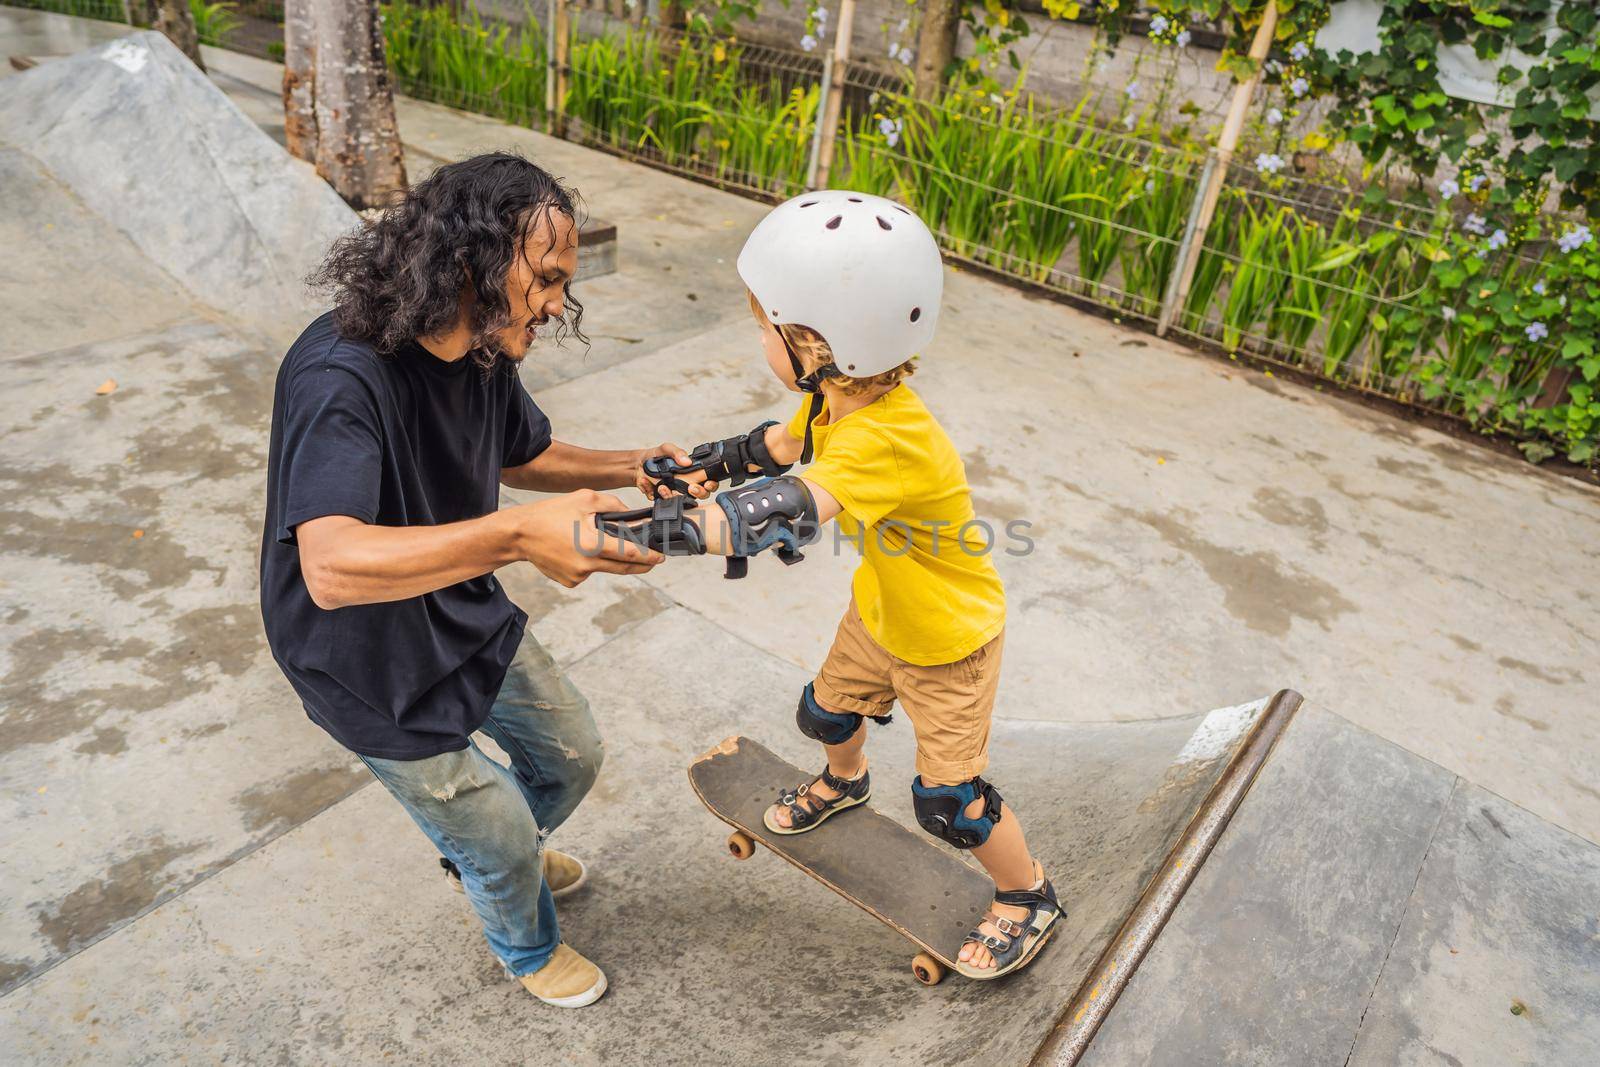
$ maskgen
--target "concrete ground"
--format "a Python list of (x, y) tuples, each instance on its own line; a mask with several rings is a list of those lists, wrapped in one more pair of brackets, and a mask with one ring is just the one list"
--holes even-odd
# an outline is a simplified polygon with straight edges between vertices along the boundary
[[(0, 310), (29, 329), (6, 332), (6, 545), (0, 599), (5, 924), (0, 932), (0, 1026), (30, 1060), (168, 1061), (160, 1047), (132, 1040), (146, 1027), (204, 1060), (254, 1057), (222, 1022), (250, 1016), (266, 990), (299, 991), (294, 1007), (256, 1021), (297, 1037), (277, 1046), (289, 1060), (376, 1062), (385, 1053), (443, 1055), (464, 1032), (513, 1026), (529, 1060), (595, 1059), (615, 1035), (530, 1013), (500, 980), (466, 910), (431, 873), (427, 844), (350, 758), (307, 722), (260, 640), (253, 583), (270, 386), (284, 333), (296, 323), (245, 329), (187, 291), (113, 231), (83, 236), (92, 219), (64, 198), (40, 195), (59, 215), (0, 208), (3, 244), (60, 255), (0, 262)], [(1012, 613), (999, 715), (1070, 724), (1161, 719), (1240, 702), (1291, 684), (1322, 707), (1591, 842), (1600, 842), (1600, 716), (1594, 590), (1600, 493), (1370, 410), (952, 271), (941, 333), (914, 382), (963, 448), (980, 515), (1031, 522), (1035, 551), (1000, 559)], [(654, 997), (674, 996), (661, 959), (680, 960), (679, 992), (739, 994), (786, 963), (726, 938), (734, 900), (752, 877), (769, 901), (794, 887), (790, 871), (717, 868), (715, 827), (669, 770), (737, 727), (799, 757), (789, 723), (793, 698), (843, 609), (852, 550), (816, 546), (797, 570), (763, 559), (743, 584), (704, 561), (675, 560), (643, 578), (560, 589), (523, 567), (504, 576), (532, 629), (592, 696), (613, 753), (592, 801), (557, 842), (596, 864), (596, 887), (566, 914), (574, 942), (594, 946), (626, 1007), (629, 975)], [(588, 445), (690, 444), (793, 409), (764, 372), (731, 263), (762, 206), (566, 143), (410, 100), (399, 103), (414, 178), (440, 161), (489, 148), (516, 147), (571, 181), (619, 228), (621, 270), (585, 285), (592, 348), (538, 353), (526, 379), (564, 438)], [(126, 29), (0, 8), (0, 52), (65, 53)], [(209, 52), (215, 82), (271, 135), (280, 123), (276, 67), (266, 62)], [(634, 803), (653, 804), (661, 833), (700, 819), (704, 855), (641, 863), (652, 821), (628, 823)], [(903, 981), (891, 934), (858, 922), (875, 990)], [(650, 920), (613, 927), (616, 900), (649, 900)], [(8, 189), (35, 188), (26, 160), (0, 156)], [(819, 928), (840, 914), (821, 890)], [(744, 947), (748, 971), (719, 972)], [(849, 1020), (850, 1005), (836, 996), (827, 1009)]]

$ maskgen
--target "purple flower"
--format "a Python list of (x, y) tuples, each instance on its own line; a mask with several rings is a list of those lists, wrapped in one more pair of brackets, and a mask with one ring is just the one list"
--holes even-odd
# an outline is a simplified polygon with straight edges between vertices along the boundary
[(913, 54), (909, 48), (902, 48), (899, 53), (898, 58), (901, 63), (905, 65), (910, 65), (914, 58)]
[(1131, 100), (1138, 98), (1139, 88), (1139, 84), (1137, 80), (1132, 80), (1125, 87), (1124, 92), (1127, 98)]
[(1446, 199), (1451, 199), (1460, 194), (1460, 184), (1453, 179), (1446, 179), (1439, 184), (1438, 190), (1440, 195)]
[(1258, 172), (1268, 174), (1276, 174), (1284, 167), (1284, 160), (1277, 154), (1262, 153), (1257, 156), (1255, 163)]
[(1291, 58), (1297, 61), (1303, 61), (1310, 56), (1310, 47), (1303, 41), (1295, 43), (1290, 52)]
[(1532, 290), (1535, 294), (1542, 296), (1546, 294), (1546, 283), (1542, 280), (1533, 283)]
[(1487, 246), (1490, 250), (1497, 250), (1503, 248), (1508, 242), (1508, 236), (1504, 230), (1498, 228), (1488, 237)]
[(1488, 181), (1487, 176), (1481, 174), (1472, 176), (1469, 182), (1469, 188), (1471, 192), (1475, 193), (1479, 192)]
[(1528, 340), (1536, 342), (1545, 339), (1548, 335), (1548, 329), (1544, 322), (1536, 321), (1529, 324), (1525, 329), (1525, 334)]
[(1164, 34), (1170, 26), (1168, 19), (1164, 15), (1157, 14), (1150, 20), (1149, 27), (1149, 34), (1152, 36), (1158, 36)]
[(1265, 120), (1269, 126), (1276, 126), (1281, 124), (1284, 119), (1284, 115), (1280, 109), (1273, 107), (1266, 113)]
[(893, 148), (898, 144), (903, 127), (903, 119), (892, 119), (885, 117), (879, 121), (879, 131), (885, 138), (888, 147)]
[(1446, 306), (1442, 306), (1440, 310), (1441, 317), (1447, 322), (1454, 321), (1457, 314), (1454, 308)]
[(1265, 68), (1268, 73), (1276, 75), (1282, 71), (1283, 65), (1277, 60), (1273, 59), (1269, 59), (1265, 65)]
[(1470, 213), (1462, 220), (1461, 229), (1465, 232), (1479, 236), (1481, 236), (1486, 232), (1486, 220), (1481, 216), (1475, 213)]
[(1592, 233), (1587, 225), (1579, 225), (1560, 236), (1558, 240), (1558, 246), (1563, 253), (1569, 254), (1578, 250), (1593, 239)]
[(803, 51), (809, 52), (813, 50), (819, 45), (816, 37), (810, 34), (806, 34), (801, 38), (800, 45)]
[(1289, 88), (1293, 96), (1297, 98), (1304, 96), (1309, 89), (1309, 82), (1303, 77), (1296, 77), (1290, 84)]
[(1174, 39), (1176, 45), (1180, 48), (1186, 47), (1193, 38), (1189, 30), (1185, 29), (1179, 32)]

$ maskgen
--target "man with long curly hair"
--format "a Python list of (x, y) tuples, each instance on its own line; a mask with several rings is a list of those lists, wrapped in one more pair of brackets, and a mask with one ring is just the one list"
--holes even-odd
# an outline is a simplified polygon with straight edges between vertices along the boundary
[[(334, 308), (307, 327), (284, 358), (275, 391), (261, 566), (262, 612), (272, 652), (314, 721), (364, 762), (444, 855), (440, 863), (472, 902), (495, 954), (535, 997), (557, 1006), (582, 1007), (605, 993), (601, 969), (561, 942), (553, 898), (584, 881), (584, 865), (543, 845), (589, 790), (602, 761), (602, 745), (586, 701), (537, 642), (493, 575), (498, 568), (524, 560), (567, 588), (598, 572), (634, 575), (660, 563), (660, 555), (598, 534), (593, 515), (625, 507), (605, 490), (634, 485), (651, 494), (640, 465), (650, 455), (688, 459), (675, 445), (601, 452), (554, 440), (550, 423), (518, 379), (517, 368), (540, 332), (581, 338), (581, 305), (569, 291), (578, 260), (575, 195), (546, 171), (515, 155), (495, 153), (444, 166), (375, 220), (337, 243), (313, 280), (333, 296)], [(499, 510), (499, 486), (566, 494)], [(510, 758), (510, 770), (485, 756), (470, 737), (482, 729)]]

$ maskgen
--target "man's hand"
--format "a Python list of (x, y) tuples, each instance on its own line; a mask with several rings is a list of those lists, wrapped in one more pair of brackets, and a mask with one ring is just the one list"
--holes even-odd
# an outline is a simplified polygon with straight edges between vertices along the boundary
[(597, 513), (628, 510), (622, 500), (612, 495), (589, 490), (579, 490), (562, 496), (506, 509), (513, 515), (518, 526), (519, 554), (551, 579), (570, 589), (580, 584), (594, 573), (636, 574), (646, 572), (665, 559), (664, 555), (623, 539), (602, 536), (595, 519)]
[[(690, 455), (675, 444), (663, 443), (655, 448), (640, 450), (634, 467), (636, 488), (648, 498), (676, 495), (671, 489), (663, 485), (657, 485), (643, 473), (643, 464), (647, 459), (663, 456), (669, 457), (682, 466), (691, 463)], [(698, 499), (704, 499), (717, 488), (717, 482), (708, 479), (702, 470), (679, 475), (680, 479), (689, 484), (689, 494)]]

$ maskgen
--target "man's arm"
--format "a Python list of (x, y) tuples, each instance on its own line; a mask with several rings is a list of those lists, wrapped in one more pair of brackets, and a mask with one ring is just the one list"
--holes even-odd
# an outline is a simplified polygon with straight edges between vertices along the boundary
[[(609, 490), (634, 486), (649, 497), (651, 491), (648, 481), (644, 479), (642, 465), (646, 458), (668, 454), (681, 463), (689, 463), (689, 456), (675, 444), (667, 443), (651, 448), (624, 450), (599, 450), (585, 448), (560, 441), (554, 441), (530, 461), (517, 467), (502, 468), (501, 482), (511, 488), (548, 492), (567, 492), (580, 489)], [(707, 490), (700, 484), (691, 484), (691, 495), (705, 497)], [(695, 482), (697, 476), (691, 475), (684, 480)]]
[(593, 517), (597, 512), (619, 510), (623, 503), (614, 496), (586, 491), (504, 509), (480, 518), (437, 526), (391, 527), (372, 525), (350, 516), (332, 515), (306, 521), (295, 529), (303, 576), (313, 601), (323, 609), (402, 600), (428, 593), (526, 559), (544, 574), (570, 589), (597, 571), (627, 574), (646, 572), (665, 557), (617, 539), (601, 539)]

